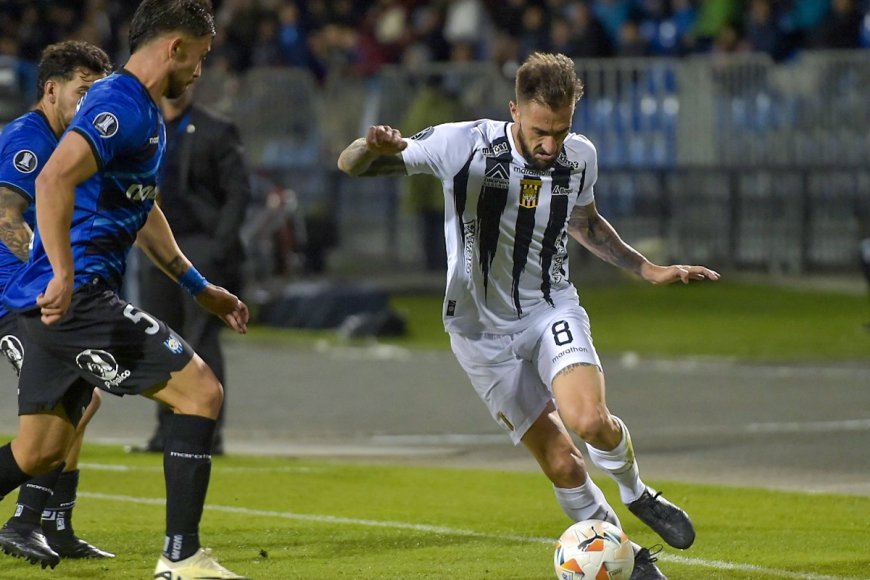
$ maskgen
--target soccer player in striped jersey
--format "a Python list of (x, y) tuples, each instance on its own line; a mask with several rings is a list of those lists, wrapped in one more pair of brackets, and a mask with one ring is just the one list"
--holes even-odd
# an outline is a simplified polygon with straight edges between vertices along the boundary
[[(91, 85), (111, 72), (111, 63), (105, 51), (83, 41), (65, 41), (45, 47), (38, 66), (38, 101), (34, 109), (9, 123), (0, 137), (0, 292), (5, 288), (10, 277), (26, 263), (35, 220), (35, 181), (74, 115), (77, 104)], [(72, 525), (72, 515), (76, 500), (79, 477), (78, 463), (85, 427), (100, 405), (99, 390), (91, 388), (92, 398), (77, 428), (63, 468), (32, 479), (21, 486), (14, 514), (0, 530), (0, 550), (52, 568), (63, 558), (107, 558), (115, 556), (75, 536)], [(18, 329), (17, 314), (0, 305), (0, 348), (18, 375), (28, 349), (26, 337)]]
[[(703, 266), (655, 265), (626, 243), (596, 209), (593, 190), (598, 174), (596, 149), (586, 137), (571, 132), (572, 116), (583, 89), (571, 60), (562, 54), (533, 53), (519, 69), (516, 78), (516, 100), (509, 103), (512, 122), (485, 120), (443, 124), (423, 130), (407, 139), (391, 126), (370, 126), (365, 138), (355, 140), (339, 155), (338, 168), (355, 176), (429, 174), (441, 179), (446, 200), (445, 229), (448, 259), (448, 278), (442, 314), (454, 354), (495, 421), (530, 451), (553, 484), (558, 504), (573, 521), (600, 518), (620, 525), (614, 511), (587, 472), (582, 455), (568, 432), (576, 433), (585, 442), (592, 462), (616, 480), (623, 503), (673, 547), (685, 549), (694, 542), (695, 530), (687, 514), (641, 481), (628, 429), (606, 406), (603, 368), (592, 342), (588, 317), (569, 278), (567, 243), (570, 236), (604, 261), (637, 274), (653, 284), (719, 279), (719, 274)], [(648, 549), (636, 546), (634, 578), (664, 578)]]

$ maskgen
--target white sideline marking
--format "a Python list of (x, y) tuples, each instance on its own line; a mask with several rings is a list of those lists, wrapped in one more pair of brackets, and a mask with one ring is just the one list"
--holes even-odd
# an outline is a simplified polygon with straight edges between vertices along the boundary
[[(270, 468), (268, 467), (230, 467), (218, 466), (212, 465), (213, 471), (224, 473), (254, 473), (258, 472), (279, 473), (314, 473), (324, 471), (324, 469), (311, 467), (300, 466), (296, 467), (290, 466)], [(138, 472), (142, 471), (151, 472), (163, 472), (163, 465), (132, 465), (95, 463), (81, 462), (78, 467), (98, 471), (121, 472)]]
[[(494, 534), (448, 527), (385, 520), (385, 521), (325, 515), (260, 510), (231, 506), (212, 505), (206, 504), (205, 509), (209, 511), (321, 523), (351, 525), (408, 530), (419, 532), (466, 537), (472, 537), (505, 541), (554, 545), (555, 539), (504, 534)], [(846, 580), (841, 577), (811, 574), (761, 567), (753, 565), (701, 559), (662, 553), (658, 555), (661, 560), (685, 565), (725, 570), (765, 574), (773, 576), (803, 580)], [(147, 498), (79, 491), (78, 496), (92, 499), (148, 505), (165, 506), (165, 499)]]

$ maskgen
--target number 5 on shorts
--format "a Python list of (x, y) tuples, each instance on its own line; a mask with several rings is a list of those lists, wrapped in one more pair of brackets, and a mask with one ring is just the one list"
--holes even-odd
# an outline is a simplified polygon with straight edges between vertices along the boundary
[(159, 330), (159, 324), (152, 316), (145, 312), (138, 309), (131, 304), (127, 304), (124, 309), (123, 314), (134, 323), (138, 323), (139, 321), (144, 320), (149, 324), (149, 327), (145, 329), (145, 333), (149, 335), (155, 335)]

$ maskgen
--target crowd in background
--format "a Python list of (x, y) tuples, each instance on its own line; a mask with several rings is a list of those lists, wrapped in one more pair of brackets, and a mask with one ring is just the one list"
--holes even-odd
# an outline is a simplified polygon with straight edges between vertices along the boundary
[[(214, 0), (218, 32), (207, 65), (238, 73), (255, 66), (307, 67), (321, 81), (331, 74), (371, 75), (388, 62), (413, 66), (422, 62), (490, 60), (503, 64), (520, 62), (534, 50), (560, 51), (574, 58), (624, 56), (669, 56), (711, 52), (761, 51), (780, 61), (805, 48), (870, 48), (870, 0)], [(0, 59), (17, 61), (20, 76), (25, 80), (41, 49), (47, 44), (69, 38), (83, 39), (104, 47), (117, 63), (125, 61), (128, 23), (135, 3), (113, 0), (0, 0)]]

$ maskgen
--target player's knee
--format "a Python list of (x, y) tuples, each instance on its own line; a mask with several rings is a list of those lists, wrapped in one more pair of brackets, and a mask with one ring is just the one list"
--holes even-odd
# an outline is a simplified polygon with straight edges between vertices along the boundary
[(567, 413), (560, 411), (563, 415), (563, 420), (571, 431), (575, 433), (586, 442), (591, 442), (599, 440), (605, 433), (610, 431), (609, 412), (602, 406), (597, 406), (591, 409), (581, 409), (573, 410)]
[(102, 397), (100, 389), (94, 388), (92, 396), (91, 401), (88, 406), (91, 413), (96, 412), (101, 407), (102, 401)]
[(61, 446), (51, 446), (40, 444), (16, 449), (15, 459), (22, 471), (32, 476), (38, 476), (49, 472), (59, 467), (64, 460), (66, 455), (66, 450)]

